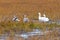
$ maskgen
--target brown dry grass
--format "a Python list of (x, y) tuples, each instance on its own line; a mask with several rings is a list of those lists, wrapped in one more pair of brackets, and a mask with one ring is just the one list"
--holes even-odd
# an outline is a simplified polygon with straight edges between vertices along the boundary
[(48, 18), (49, 17), (51, 19), (56, 20), (60, 18), (60, 14), (59, 16), (60, 12), (60, 0), (0, 0), (0, 19), (1, 19), (5, 20), (3, 18), (7, 19), (7, 18), (11, 19), (13, 15), (17, 15), (20, 19), (22, 19), (24, 14), (28, 15), (28, 16), (31, 20), (32, 18), (37, 19), (38, 15), (37, 13), (40, 12), (43, 14), (45, 12)]

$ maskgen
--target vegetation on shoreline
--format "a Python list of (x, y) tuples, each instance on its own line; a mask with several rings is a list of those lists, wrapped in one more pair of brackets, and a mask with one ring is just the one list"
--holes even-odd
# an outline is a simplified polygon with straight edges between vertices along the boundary
[(32, 29), (36, 29), (36, 28), (44, 30), (46, 30), (46, 28), (51, 29), (53, 29), (55, 27), (60, 27), (60, 25), (58, 25), (55, 23), (51, 24), (45, 23), (36, 23), (30, 22), (26, 23), (22, 22), (16, 22), (9, 21), (5, 22), (1, 22), (0, 25), (0, 34), (3, 33), (13, 33), (17, 32), (26, 31), (24, 32), (32, 31)]

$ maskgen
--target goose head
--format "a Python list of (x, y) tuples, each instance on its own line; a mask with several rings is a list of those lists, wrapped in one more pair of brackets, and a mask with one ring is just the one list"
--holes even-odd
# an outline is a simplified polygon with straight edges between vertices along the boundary
[(41, 13), (39, 11), (38, 15), (39, 13), (39, 17), (41, 17)]
[(24, 15), (24, 18), (28, 17), (26, 16), (28, 15)]
[(46, 17), (45, 13), (44, 15), (43, 13), (43, 17)]

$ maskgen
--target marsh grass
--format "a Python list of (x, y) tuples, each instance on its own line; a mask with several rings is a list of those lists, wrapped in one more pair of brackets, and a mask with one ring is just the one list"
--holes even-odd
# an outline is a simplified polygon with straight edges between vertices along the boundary
[(13, 34), (17, 32), (23, 31), (28, 32), (33, 30), (34, 29), (38, 28), (39, 29), (46, 30), (46, 28), (51, 29), (53, 29), (55, 27), (60, 27), (60, 25), (55, 24), (57, 23), (52, 24), (44, 23), (36, 23), (30, 22), (26, 23), (22, 22), (16, 22), (8, 21), (6, 22), (1, 22), (0, 25), (0, 33), (9, 33)]

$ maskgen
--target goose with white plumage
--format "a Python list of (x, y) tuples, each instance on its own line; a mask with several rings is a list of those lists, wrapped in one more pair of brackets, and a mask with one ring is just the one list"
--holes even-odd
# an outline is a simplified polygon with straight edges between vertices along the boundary
[(38, 15), (39, 13), (38, 19), (39, 21), (44, 22), (48, 22), (49, 21), (49, 17), (48, 19), (44, 13), (43, 17), (41, 17), (41, 13), (39, 11)]

